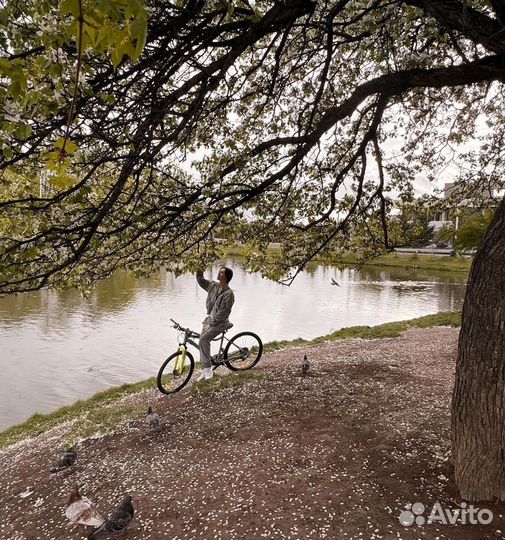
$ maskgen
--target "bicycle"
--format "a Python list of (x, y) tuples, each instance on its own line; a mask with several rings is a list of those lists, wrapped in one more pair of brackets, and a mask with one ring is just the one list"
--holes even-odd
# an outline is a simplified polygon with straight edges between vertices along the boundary
[[(200, 334), (188, 328), (184, 328), (174, 320), (170, 319), (175, 329), (179, 331), (179, 346), (176, 352), (169, 356), (161, 366), (157, 376), (157, 386), (160, 392), (167, 395), (173, 394), (181, 390), (190, 380), (194, 370), (195, 362), (193, 356), (188, 350), (188, 343), (198, 349), (198, 344), (191, 338), (199, 338)], [(213, 370), (222, 365), (233, 371), (239, 371), (251, 369), (259, 362), (263, 352), (263, 344), (260, 338), (255, 333), (247, 331), (238, 333), (230, 339), (226, 338), (225, 334), (233, 326), (231, 325), (212, 341), (220, 341), (218, 354), (210, 356)], [(182, 333), (184, 336), (181, 343), (180, 337)], [(223, 341), (227, 342), (223, 350)]]

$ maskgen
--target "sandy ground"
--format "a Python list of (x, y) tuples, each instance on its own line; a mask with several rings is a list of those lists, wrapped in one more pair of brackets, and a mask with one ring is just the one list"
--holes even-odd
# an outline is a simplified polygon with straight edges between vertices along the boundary
[[(90, 530), (65, 520), (65, 501), (73, 483), (82, 485), (82, 493), (94, 501), (102, 514), (106, 516), (126, 492), (132, 495), (136, 514), (125, 536), (129, 539), (152, 539), (367, 538), (494, 539), (504, 537), (504, 504), (475, 503), (494, 512), (494, 519), (489, 525), (426, 523), (435, 502), (445, 510), (456, 510), (462, 503), (454, 484), (449, 454), (450, 410), (458, 328), (409, 329), (401, 338), (374, 340), (349, 340), (267, 354), (255, 369), (265, 374), (263, 379), (207, 396), (190, 387), (174, 397), (163, 396), (153, 389), (127, 399), (149, 403), (160, 415), (165, 428), (159, 433), (150, 432), (142, 419), (122, 425), (116, 433), (77, 444), (78, 460), (71, 469), (51, 476), (48, 471), (60, 452), (65, 425), (0, 454), (0, 539), (85, 538)], [(407, 504), (423, 503), (425, 524), (402, 525), (398, 519)], [(300, 363), (306, 353), (312, 365), (309, 376), (301, 377)], [(234, 377), (222, 367), (216, 374)]]

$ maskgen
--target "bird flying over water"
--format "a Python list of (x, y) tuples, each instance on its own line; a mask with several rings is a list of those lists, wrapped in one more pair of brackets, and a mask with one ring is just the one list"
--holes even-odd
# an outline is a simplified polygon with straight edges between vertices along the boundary
[(65, 469), (69, 467), (75, 463), (77, 457), (77, 453), (73, 447), (69, 447), (71, 448), (66, 449), (64, 453), (61, 457), (50, 470), (51, 473), (55, 473)]
[(67, 501), (67, 508), (65, 512), (66, 517), (73, 523), (76, 523), (96, 528), (101, 526), (105, 520), (97, 511), (94, 505), (87, 497), (83, 496), (79, 493), (79, 488), (76, 483)]
[(337, 282), (336, 282), (334, 278), (331, 278), (331, 284), (334, 285), (339, 286), (341, 285)]
[(131, 496), (127, 495), (123, 499), (122, 501), (102, 524), (102, 525), (93, 531), (87, 536), (88, 540), (94, 540), (100, 537), (107, 536), (123, 532), (127, 529), (134, 515), (134, 509)]
[(151, 406), (149, 406), (148, 409), (146, 416), (146, 421), (149, 427), (154, 431), (159, 431), (161, 428), (160, 419), (158, 414), (154, 412), (153, 411)]
[(305, 375), (308, 373), (310, 367), (310, 363), (306, 355), (305, 354), (303, 359), (302, 366), (302, 374)]

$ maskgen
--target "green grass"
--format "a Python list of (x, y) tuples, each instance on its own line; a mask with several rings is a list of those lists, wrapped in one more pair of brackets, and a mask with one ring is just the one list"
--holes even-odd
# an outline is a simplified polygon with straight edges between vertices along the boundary
[(240, 371), (235, 373), (233, 377), (214, 377), (208, 380), (203, 380), (198, 382), (192, 386), (192, 392), (202, 395), (212, 395), (224, 390), (231, 388), (237, 388), (262, 379), (266, 376), (264, 373), (257, 371)]
[(129, 420), (142, 418), (146, 413), (146, 409), (145, 405), (130, 405), (126, 406), (123, 404), (118, 408), (114, 402), (106, 406), (100, 406), (96, 409), (78, 417), (71, 427), (70, 431), (65, 434), (63, 441), (65, 447), (72, 446), (77, 440), (90, 438), (97, 435), (114, 431), (117, 426)]
[(151, 389), (156, 384), (155, 377), (135, 383), (114, 387), (98, 393), (86, 400), (80, 400), (71, 405), (62, 407), (49, 414), (35, 414), (23, 423), (12, 427), (0, 433), (0, 450), (28, 437), (35, 437), (58, 425), (68, 421), (75, 421), (75, 425), (70, 428), (70, 433), (62, 440), (62, 445), (72, 445), (77, 439), (91, 436), (108, 430), (112, 425), (116, 425), (122, 419), (126, 419), (136, 411), (123, 407), (119, 412), (114, 408), (115, 403), (128, 394), (134, 394), (146, 389)]
[[(87, 400), (80, 400), (71, 405), (63, 407), (49, 414), (35, 414), (23, 423), (12, 427), (0, 433), (0, 450), (29, 437), (35, 437), (67, 421), (73, 422), (63, 437), (61, 446), (70, 446), (78, 440), (111, 431), (120, 423), (136, 418), (141, 418), (144, 412), (145, 406), (117, 406), (117, 402), (127, 395), (156, 387), (155, 377), (132, 384), (127, 384), (100, 392)], [(343, 328), (333, 333), (310, 340), (299, 338), (293, 340), (275, 341), (265, 344), (264, 351), (269, 352), (288, 347), (318, 344), (327, 341), (355, 338), (370, 339), (377, 339), (389, 337), (398, 337), (404, 330), (414, 327), (424, 328), (436, 326), (461, 326), (461, 312), (444, 312), (410, 320), (387, 323), (376, 326), (358, 326)], [(216, 377), (210, 380), (199, 382), (192, 387), (194, 392), (205, 395), (212, 395), (228, 388), (234, 388), (260, 380), (266, 375), (260, 371), (252, 371), (236, 372), (233, 377)]]
[(265, 352), (268, 352), (288, 347), (316, 344), (334, 340), (360, 338), (363, 339), (378, 339), (392, 337), (399, 337), (404, 330), (414, 327), (424, 328), (436, 326), (448, 326), (457, 327), (461, 325), (461, 312), (442, 312), (435, 314), (421, 317), (409, 320), (386, 323), (376, 326), (356, 326), (344, 328), (330, 334), (318, 337), (311, 340), (306, 340), (302, 338), (297, 338), (290, 341), (275, 341), (265, 344)]
[[(469, 257), (451, 256), (437, 256), (425, 254), (409, 254), (389, 253), (367, 261), (366, 265), (380, 266), (401, 267), (405, 268), (443, 272), (468, 273), (473, 259)], [(353, 254), (347, 253), (337, 256), (320, 258), (319, 261), (329, 264), (334, 264), (353, 265), (359, 263), (359, 257)]]

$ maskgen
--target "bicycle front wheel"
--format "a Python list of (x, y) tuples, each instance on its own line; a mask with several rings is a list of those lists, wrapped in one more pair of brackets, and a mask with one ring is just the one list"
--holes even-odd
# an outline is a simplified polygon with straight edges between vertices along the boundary
[(194, 368), (194, 360), (192, 354), (186, 350), (185, 353), (178, 351), (167, 358), (159, 370), (157, 378), (157, 386), (160, 392), (167, 395), (174, 394), (183, 388), (189, 381), (192, 375)]
[(224, 363), (230, 370), (245, 370), (250, 369), (259, 362), (263, 351), (263, 345), (261, 339), (255, 334), (251, 332), (241, 332), (230, 339), (224, 351)]

